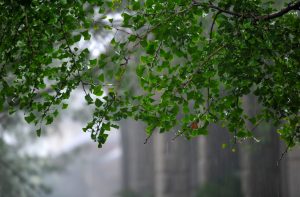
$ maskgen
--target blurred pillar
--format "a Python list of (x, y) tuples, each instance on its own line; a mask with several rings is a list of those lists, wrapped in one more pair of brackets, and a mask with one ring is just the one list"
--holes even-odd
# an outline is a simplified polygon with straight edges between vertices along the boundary
[[(218, 124), (211, 123), (208, 127), (209, 135), (205, 136), (197, 136), (198, 140), (198, 163), (197, 161), (198, 169), (198, 180), (199, 186), (203, 188), (203, 184), (208, 181), (213, 182), (219, 184), (211, 184), (210, 187), (214, 187), (217, 185), (222, 185), (225, 187), (229, 187), (231, 183), (224, 183), (223, 181), (225, 176), (229, 176), (235, 179), (231, 181), (239, 180), (238, 173), (239, 169), (238, 154), (239, 149), (237, 146), (235, 152), (232, 152), (232, 147), (229, 146), (225, 148), (222, 148), (222, 144), (229, 144), (231, 139), (233, 138), (233, 134), (230, 134), (227, 129)], [(240, 189), (238, 185), (235, 186), (237, 187), (229, 188), (234, 191), (232, 192), (231, 196), (238, 196), (240, 193)], [(213, 188), (212, 190), (220, 190), (220, 188)], [(215, 196), (213, 191), (211, 191), (211, 195)], [(199, 194), (201, 197), (201, 192)]]
[[(172, 142), (172, 138), (176, 137), (171, 130), (169, 133), (158, 134), (158, 132), (154, 133), (155, 141), (155, 193), (155, 197), (181, 197), (185, 196), (187, 197), (191, 196), (193, 188), (193, 180), (192, 171), (196, 176), (196, 172), (192, 170), (195, 168), (195, 162), (194, 162), (196, 155), (191, 155), (196, 147), (191, 145), (195, 144), (191, 141), (186, 141), (183, 137), (179, 137)], [(176, 131), (181, 128), (175, 127), (174, 131)]]
[[(265, 123), (263, 122), (253, 131), (254, 137), (261, 141), (257, 142), (253, 139), (245, 139), (241, 145), (240, 156), (241, 175), (242, 181), (242, 186), (244, 197), (263, 197), (284, 196), (288, 196), (282, 193), (280, 186), (282, 182), (280, 168), (276, 163), (279, 158), (280, 147), (279, 136), (276, 131), (275, 127), (272, 127), (272, 123)], [(253, 95), (249, 95), (242, 98), (243, 103), (242, 107), (244, 110), (244, 114), (247, 114), (251, 118), (261, 111), (259, 105), (258, 107), (257, 98)], [(246, 121), (246, 127), (251, 131), (254, 126), (248, 121)]]
[(140, 121), (136, 121), (132, 119), (128, 119), (126, 120), (122, 120), (120, 124), (121, 126), (122, 143), (123, 153), (123, 162), (122, 166), (123, 176), (123, 188), (126, 190), (131, 190), (139, 196), (152, 195), (154, 190), (154, 165), (153, 140), (148, 140), (148, 144), (144, 145), (144, 141), (147, 136), (145, 132), (146, 125)]
[[(299, 144), (298, 144), (291, 150), (293, 151), (288, 151), (281, 161), (279, 165), (281, 165), (283, 170), (283, 175), (287, 175), (288, 176), (284, 176), (282, 182), (286, 189), (282, 191), (289, 194), (289, 197), (298, 197), (300, 194), (300, 189), (299, 185), (300, 181), (300, 173), (299, 169), (300, 163), (300, 151)], [(285, 142), (283, 147), (282, 145), (281, 152), (283, 152), (286, 148)], [(284, 196), (286, 195), (281, 195)]]

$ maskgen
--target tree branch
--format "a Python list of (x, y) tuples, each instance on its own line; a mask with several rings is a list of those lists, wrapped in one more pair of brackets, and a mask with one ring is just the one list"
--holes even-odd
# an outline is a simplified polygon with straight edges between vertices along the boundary
[(98, 21), (93, 21), (96, 23), (100, 23), (101, 25), (113, 28), (119, 31), (121, 31), (128, 34), (138, 38), (140, 38), (138, 39), (142, 38), (134, 34), (128, 32), (122, 29), (120, 29), (114, 26), (110, 26)]
[(222, 11), (218, 11), (218, 12), (215, 17), (212, 24), (210, 34), (210, 39), (208, 45), (211, 43), (212, 33), (213, 27), (218, 15), (221, 13), (222, 13)]
[[(116, 87), (114, 91), (115, 99), (117, 98), (116, 93), (118, 87), (121, 79), (122, 77), (122, 75), (125, 70), (127, 65), (128, 65), (128, 61), (130, 58), (132, 53), (130, 53), (128, 56), (127, 60), (123, 68), (121, 73), (120, 73), (118, 81)], [(133, 47), (131, 51), (132, 52), (133, 52), (137, 45), (139, 45), (139, 44), (142, 40), (145, 37), (152, 31), (158, 27), (158, 26), (162, 24), (162, 22), (159, 22), (159, 23), (146, 32), (140, 39)], [(181, 13), (185, 12), (189, 10), (196, 5), (194, 4), (192, 4), (192, 5), (185, 9), (174, 14), (170, 17), (168, 17), (165, 21), (165, 22), (169, 20), (175, 18), (173, 17)]]
[[(252, 133), (257, 127), (264, 119), (263, 117), (258, 123), (256, 126), (255, 124), (255, 126), (250, 132)], [(241, 139), (239, 143), (243, 142), (244, 140), (248, 135), (244, 138), (242, 139)]]
[[(69, 42), (65, 33), (65, 31), (64, 31), (62, 22), (60, 20), (62, 30), (63, 32), (64, 37), (67, 42), (68, 48), (70, 53), (72, 57), (73, 62), (74, 60), (74, 64), (77, 68), (79, 78), (80, 76), (79, 67), (77, 66), (75, 58), (73, 53), (70, 47)], [(86, 94), (87, 94), (85, 90), (84, 84), (82, 80), (81, 79), (82, 86), (85, 93)]]
[(145, 145), (154, 132), (155, 127), (156, 128), (155, 126), (152, 130), (151, 134), (146, 138), (144, 143)]
[(174, 92), (186, 85), (190, 82), (200, 69), (202, 66), (204, 64), (215, 54), (225, 47), (231, 44), (232, 42), (232, 41), (222, 46), (208, 56), (205, 61), (201, 63), (197, 70), (195, 72), (190, 79), (177, 88), (172, 91)]
[(253, 16), (253, 15), (249, 13), (243, 14), (235, 12), (221, 8), (218, 7), (213, 5), (207, 5), (201, 4), (195, 0), (193, 0), (194, 3), (199, 6), (203, 7), (207, 7), (218, 10), (225, 13), (232, 15), (234, 15), (240, 17), (250, 18), (254, 18), (254, 20), (260, 20), (258, 19), (268, 20), (279, 17), (287, 13), (292, 10), (298, 10), (300, 6), (300, 0), (296, 1), (298, 2), (294, 4), (290, 4), (286, 7), (277, 12), (272, 13), (267, 15), (261, 16)]
[(299, 126), (296, 131), (295, 130), (294, 135), (291, 139), (287, 147), (283, 153), (282, 152), (281, 156), (277, 162), (277, 166), (279, 163), (282, 159), (285, 153), (287, 153), (287, 151), (293, 141), (295, 136), (296, 136), (297, 130), (299, 133)]

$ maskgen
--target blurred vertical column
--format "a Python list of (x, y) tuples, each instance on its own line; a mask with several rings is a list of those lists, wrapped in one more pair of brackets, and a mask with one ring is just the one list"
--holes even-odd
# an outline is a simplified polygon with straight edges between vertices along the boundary
[[(283, 191), (284, 192), (289, 193), (289, 197), (298, 197), (300, 194), (300, 189), (299, 185), (300, 181), (300, 172), (299, 168), (300, 164), (300, 151), (299, 144), (297, 144), (294, 148), (285, 155), (284, 156), (279, 165), (281, 165), (282, 171), (282, 175), (283, 173), (285, 179), (282, 180), (282, 185), (283, 183), (285, 187)], [(283, 152), (286, 148), (286, 143), (282, 143), (284, 144), (281, 148), (281, 152)], [(286, 193), (283, 193), (284, 195), (281, 196), (285, 196), (285, 194)]]
[[(268, 123), (263, 122), (253, 131), (254, 137), (260, 142), (258, 142), (252, 138), (250, 139), (245, 139), (241, 145), (240, 156), (241, 176), (242, 180), (243, 196), (246, 197), (252, 197), (254, 196), (258, 197), (289, 196), (285, 191), (284, 194), (281, 187), (284, 180), (281, 171), (284, 167), (279, 167), (276, 163), (279, 158), (280, 146), (279, 136), (276, 131), (276, 129), (272, 126), (272, 122)], [(242, 107), (244, 110), (244, 114), (247, 114), (250, 118), (254, 117), (257, 113), (260, 113), (261, 108), (257, 102), (257, 98), (252, 94), (242, 98), (243, 103)], [(251, 131), (254, 126), (248, 121), (246, 121), (246, 127)]]
[[(232, 152), (232, 147), (222, 148), (222, 144), (229, 144), (231, 139), (233, 138), (233, 134), (230, 134), (227, 129), (223, 127), (219, 124), (210, 123), (208, 127), (209, 135), (205, 136), (197, 136), (198, 140), (198, 155), (197, 159), (198, 177), (198, 182), (200, 189), (198, 192), (198, 196), (206, 195), (215, 196), (221, 195), (224, 196), (239, 196), (241, 188), (240, 188), (238, 172), (239, 172), (238, 153), (239, 149), (236, 146), (236, 151)], [(222, 188), (226, 188), (226, 191), (222, 190)]]
[(153, 144), (153, 140), (148, 140), (148, 144), (144, 145), (144, 141), (147, 136), (145, 132), (146, 125), (141, 121), (136, 121), (131, 118), (120, 122), (122, 139), (123, 157), (122, 171), (123, 175), (123, 188), (134, 192), (139, 196), (143, 196), (152, 195), (154, 190), (154, 161)]
[[(169, 133), (165, 133), (161, 134), (155, 133), (155, 171), (155, 197), (181, 197), (185, 196), (187, 197), (191, 196), (193, 188), (195, 184), (193, 177), (193, 174), (196, 175), (195, 168), (195, 162), (194, 162), (196, 155), (190, 155), (193, 153), (193, 149), (196, 149), (196, 146), (192, 146), (194, 143), (193, 138), (191, 141), (187, 141), (181, 136), (172, 142), (172, 138), (176, 137), (171, 130)], [(179, 127), (175, 127), (174, 131), (180, 129), (180, 125)]]

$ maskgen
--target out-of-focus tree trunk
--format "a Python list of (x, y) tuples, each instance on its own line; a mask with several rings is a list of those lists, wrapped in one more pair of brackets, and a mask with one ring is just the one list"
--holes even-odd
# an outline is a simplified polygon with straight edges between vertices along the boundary
[[(283, 190), (283, 195), (281, 196), (286, 196), (284, 192), (286, 192), (290, 195), (287, 197), (298, 197), (300, 194), (300, 189), (299, 185), (300, 181), (300, 174), (299, 170), (300, 162), (300, 151), (299, 144), (297, 144), (294, 148), (285, 155), (284, 156), (279, 165), (282, 165), (283, 173), (285, 175), (287, 174), (287, 178), (286, 176), (283, 177), (282, 183), (287, 189), (287, 191)], [(286, 147), (285, 143), (283, 147), (282, 145), (281, 152), (283, 152), (286, 148)]]
[[(244, 197), (259, 197), (288, 196), (282, 193), (280, 186), (282, 180), (280, 174), (280, 167), (276, 163), (279, 158), (280, 147), (279, 136), (276, 131), (275, 127), (272, 127), (272, 123), (265, 123), (263, 122), (253, 131), (254, 137), (261, 142), (257, 142), (253, 139), (245, 139), (241, 145), (240, 156), (241, 175), (242, 179), (242, 185)], [(259, 105), (258, 107), (257, 98), (253, 95), (249, 95), (242, 98), (243, 102), (242, 107), (244, 110), (244, 114), (246, 114), (251, 118), (261, 111)], [(251, 131), (254, 126), (248, 121), (246, 121), (246, 127)]]
[(170, 131), (169, 133), (165, 133), (162, 135), (158, 135), (158, 133), (155, 133), (155, 162), (155, 197), (180, 197), (185, 196), (190, 197), (192, 189), (192, 185), (191, 171), (193, 168), (193, 162), (191, 156), (192, 149), (193, 149), (191, 141), (187, 141), (182, 137), (178, 137), (173, 143), (171, 139), (176, 135)]
[(144, 145), (144, 141), (147, 136), (145, 133), (145, 124), (140, 121), (136, 121), (132, 119), (128, 119), (121, 122), (121, 126), (123, 154), (123, 185), (124, 189), (128, 189), (134, 191), (138, 196), (152, 195), (154, 190), (154, 165), (153, 144), (153, 140), (148, 140), (148, 144)]

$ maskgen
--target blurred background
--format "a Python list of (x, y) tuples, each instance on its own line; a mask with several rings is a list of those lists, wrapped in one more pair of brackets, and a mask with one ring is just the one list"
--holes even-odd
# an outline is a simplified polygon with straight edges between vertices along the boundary
[[(300, 170), (296, 167), (300, 166), (300, 150), (298, 145), (285, 155), (278, 166), (276, 163), (287, 146), (280, 138), (272, 124), (262, 123), (254, 132), (255, 139), (247, 139), (235, 146), (235, 152), (231, 152), (234, 146), (222, 148), (222, 144), (229, 144), (234, 135), (220, 125), (212, 123), (209, 127), (210, 134), (206, 136), (198, 136), (187, 142), (183, 137), (179, 137), (173, 142), (174, 132), (180, 131), (180, 125), (168, 133), (160, 134), (157, 130), (144, 146), (146, 124), (128, 118), (119, 122), (120, 130), (112, 130), (108, 139), (103, 148), (98, 149), (97, 144), (90, 139), (90, 135), (81, 131), (92, 118), (94, 108), (86, 104), (83, 90), (79, 88), (73, 92), (69, 100), (64, 102), (68, 104), (68, 109), (60, 111), (54, 123), (42, 129), (42, 134), (40, 138), (36, 137), (35, 128), (24, 121), (24, 112), (17, 112), (9, 116), (7, 107), (0, 115), (0, 197), (25, 197), (29, 196), (48, 197), (115, 197), (221, 197), (272, 197), (276, 196), (289, 197), (300, 197)], [(100, 53), (115, 53), (110, 41), (114, 38), (120, 40), (124, 39), (122, 32), (114, 30), (108, 31), (101, 27), (95, 30), (93, 26), (90, 30), (92, 37), (90, 41), (81, 40), (77, 47), (81, 50), (88, 48), (91, 53), (88, 58), (93, 59), (99, 57)], [(144, 54), (139, 50), (131, 60), (121, 86), (133, 95), (143, 94), (139, 81), (135, 74), (135, 70), (140, 63), (139, 56)], [(244, 113), (251, 117), (260, 111), (261, 107), (253, 95), (242, 98)], [(122, 24), (121, 12), (131, 12), (120, 7), (114, 12), (104, 13), (108, 18), (101, 21), (106, 24), (110, 24), (107, 20), (114, 17), (113, 25), (119, 28)], [(210, 15), (200, 19), (205, 26), (204, 33), (208, 34), (212, 20)], [(278, 8), (283, 8), (283, 1), (277, 0), (274, 6)], [(93, 71), (94, 78), (102, 72), (95, 67)], [(91, 5), (85, 5), (86, 10), (93, 7), (98, 14), (98, 7)], [(103, 16), (95, 14), (95, 18), (100, 21)], [(53, 66), (59, 66), (59, 61), (53, 62)], [(174, 59), (174, 64), (178, 64), (180, 59)], [(253, 125), (249, 122), (248, 129), (252, 129)], [(52, 88), (43, 90), (52, 93)], [(177, 119), (183, 119), (180, 114)], [(122, 4), (127, 5), (125, 0)]]

